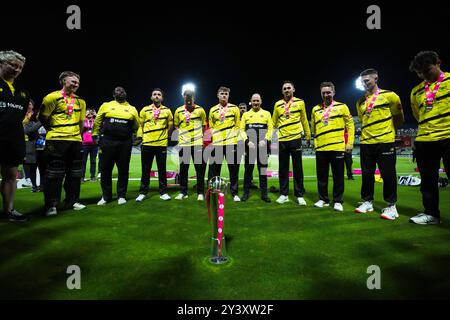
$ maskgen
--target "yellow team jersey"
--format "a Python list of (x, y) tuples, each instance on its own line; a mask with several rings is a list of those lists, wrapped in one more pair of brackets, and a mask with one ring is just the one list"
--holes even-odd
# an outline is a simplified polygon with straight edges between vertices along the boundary
[(178, 138), (179, 146), (192, 146), (203, 145), (203, 128), (206, 124), (206, 114), (203, 108), (199, 105), (195, 105), (194, 109), (190, 115), (190, 120), (187, 122), (186, 120), (185, 107), (184, 105), (176, 109), (174, 116), (174, 124), (178, 129)]
[(238, 140), (240, 123), (240, 112), (237, 106), (232, 104), (228, 104), (227, 110), (224, 110), (224, 117), (222, 122), (219, 108), (220, 104), (217, 104), (210, 109), (209, 118), (209, 124), (212, 134), (212, 141), (213, 145), (217, 146), (224, 145), (233, 145), (237, 144)]
[(126, 102), (127, 101), (120, 103), (114, 100), (102, 104), (95, 119), (92, 136), (97, 136), (101, 134), (105, 137), (112, 139), (127, 139), (132, 138), (132, 134), (137, 131), (140, 125), (138, 112), (135, 107)]
[(353, 147), (354, 137), (354, 125), (352, 116), (347, 105), (340, 102), (334, 101), (334, 105), (329, 111), (328, 125), (325, 125), (324, 121), (325, 111), (323, 105), (321, 104), (314, 107), (311, 114), (311, 126), (314, 133), (314, 145), (315, 151), (345, 151), (344, 133), (346, 128), (348, 132), (348, 145)]
[(286, 118), (285, 109), (285, 100), (280, 100), (275, 103), (274, 109), (272, 117), (274, 127), (278, 129), (278, 139), (280, 142), (296, 140), (297, 139), (301, 139), (303, 133), (306, 140), (310, 140), (311, 136), (311, 133), (306, 113), (306, 109), (304, 101), (301, 99), (293, 97), (294, 101), (289, 106), (289, 116)]
[[(241, 132), (241, 136), (244, 141), (248, 138), (254, 143), (264, 139), (270, 141), (272, 137), (273, 127), (272, 119), (270, 112), (267, 111), (260, 108), (257, 112), (252, 109), (244, 113), (241, 120), (240, 126)], [(249, 132), (245, 131), (249, 130)]]
[(153, 111), (153, 104), (145, 107), (140, 111), (139, 115), (141, 124), (138, 131), (138, 136), (143, 138), (142, 144), (146, 146), (168, 146), (168, 133), (169, 127), (173, 122), (173, 117), (172, 113), (170, 109), (162, 105), (159, 107), (160, 111), (159, 115), (157, 119), (155, 119)]
[[(415, 141), (437, 141), (450, 138), (450, 73), (446, 72), (443, 80), (435, 97), (432, 109), (427, 111), (425, 107), (426, 103), (425, 85), (423, 81), (411, 91), (411, 105), (414, 116), (418, 122), (418, 133)], [(430, 93), (434, 88), (436, 83), (430, 83)]]
[(82, 140), (80, 128), (80, 121), (81, 123), (85, 120), (86, 108), (86, 104), (84, 100), (75, 94), (74, 99), (73, 114), (69, 117), (67, 113), (67, 106), (61, 93), (61, 91), (55, 91), (44, 97), (40, 113), (49, 119), (49, 129), (46, 135), (46, 140), (54, 140), (77, 141), (81, 142)]
[(367, 108), (373, 97), (373, 95), (368, 96), (366, 101), (366, 96), (359, 99), (356, 106), (359, 118), (361, 122), (361, 133), (360, 144), (367, 144), (390, 143), (395, 143), (395, 129), (393, 119), (393, 115), (399, 115), (403, 113), (400, 99), (398, 95), (392, 91), (380, 89), (380, 92), (377, 99), (374, 104), (370, 116), (367, 112)]

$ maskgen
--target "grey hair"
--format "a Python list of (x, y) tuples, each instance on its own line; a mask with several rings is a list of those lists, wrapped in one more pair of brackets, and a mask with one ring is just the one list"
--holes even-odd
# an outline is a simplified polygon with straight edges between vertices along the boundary
[(0, 62), (4, 62), (11, 61), (16, 59), (22, 61), (24, 64), (26, 60), (26, 58), (25, 57), (14, 51), (11, 50), (7, 51), (0, 51)]

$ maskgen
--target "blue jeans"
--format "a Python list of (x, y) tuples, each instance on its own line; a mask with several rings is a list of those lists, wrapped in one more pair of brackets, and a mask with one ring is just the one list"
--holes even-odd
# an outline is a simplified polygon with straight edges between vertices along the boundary
[(86, 168), (87, 161), (88, 155), (90, 158), (90, 177), (91, 179), (95, 178), (96, 174), (96, 160), (98, 152), (98, 146), (96, 145), (84, 145), (82, 146), (83, 152), (83, 177), (84, 179)]

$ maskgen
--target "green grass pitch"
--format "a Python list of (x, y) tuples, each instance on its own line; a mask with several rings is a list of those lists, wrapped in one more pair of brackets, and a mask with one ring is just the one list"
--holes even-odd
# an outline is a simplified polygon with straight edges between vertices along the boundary
[[(43, 195), (26, 189), (17, 190), (16, 208), (31, 217), (31, 221), (21, 224), (0, 221), (0, 298), (5, 299), (291, 299), (391, 299), (450, 298), (450, 280), (447, 275), (450, 262), (450, 200), (450, 188), (442, 189), (440, 205), (443, 223), (439, 226), (422, 226), (410, 224), (408, 218), (422, 211), (421, 197), (418, 187), (399, 187), (398, 196), (399, 220), (386, 222), (378, 217), (383, 206), (381, 182), (376, 184), (375, 213), (360, 215), (353, 211), (359, 200), (361, 178), (357, 176), (355, 181), (346, 180), (343, 213), (334, 212), (332, 208), (318, 209), (312, 206), (317, 199), (314, 159), (304, 159), (305, 182), (307, 207), (295, 205), (291, 181), (290, 203), (279, 205), (275, 201), (279, 194), (270, 194), (273, 203), (266, 204), (259, 200), (259, 190), (252, 190), (250, 201), (243, 203), (234, 203), (227, 195), (224, 224), (229, 263), (221, 266), (209, 264), (208, 259), (211, 249), (210, 228), (205, 203), (197, 200), (190, 180), (190, 197), (182, 202), (174, 200), (166, 202), (159, 199), (156, 180), (152, 179), (150, 197), (140, 204), (133, 200), (138, 194), (139, 180), (129, 180), (128, 203), (120, 207), (115, 201), (104, 207), (95, 206), (101, 195), (99, 182), (82, 183), (81, 201), (89, 206), (83, 211), (65, 211), (52, 218), (42, 218)], [(78, 265), (81, 269), (81, 290), (69, 290), (66, 286), (67, 275), (66, 270), (69, 265)], [(369, 290), (366, 285), (368, 277), (367, 268), (375, 264), (381, 268), (381, 290)], [(398, 158), (397, 173), (413, 173), (414, 166), (409, 159)], [(132, 155), (130, 178), (140, 178), (140, 155)], [(269, 179), (269, 184), (278, 187), (278, 179)], [(174, 187), (168, 194), (175, 196), (179, 191)], [(270, 165), (275, 170), (277, 166), (275, 158)], [(170, 160), (168, 169), (177, 169)], [(222, 174), (226, 176), (227, 170), (223, 165)], [(360, 167), (356, 157), (354, 167)], [(242, 165), (240, 177), (244, 177)], [(239, 190), (242, 195), (242, 179)]]

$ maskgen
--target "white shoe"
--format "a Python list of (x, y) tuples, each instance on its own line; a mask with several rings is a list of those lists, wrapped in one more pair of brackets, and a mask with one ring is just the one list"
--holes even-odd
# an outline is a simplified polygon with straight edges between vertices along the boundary
[(98, 201), (97, 205), (102, 206), (102, 205), (106, 205), (107, 203), (106, 199), (105, 201), (104, 198), (102, 198)]
[(426, 225), (427, 224), (439, 224), (441, 223), (439, 219), (433, 216), (422, 213), (410, 218), (409, 221), (416, 224)]
[(121, 205), (125, 204), (127, 201), (125, 198), (119, 198), (118, 200), (118, 204)]
[(167, 193), (162, 195), (161, 194), (160, 199), (161, 199), (165, 201), (172, 199), (171, 198)]
[(146, 195), (144, 194), (140, 194), (136, 199), (136, 200), (134, 201), (139, 202), (143, 201), (146, 197)]
[(57, 211), (56, 207), (52, 207), (48, 209), (45, 214), (46, 217), (55, 216), (57, 215)]
[(77, 211), (82, 210), (86, 208), (86, 205), (84, 205), (80, 203), (76, 203), (74, 204), (73, 205), (73, 209)]
[(334, 210), (336, 211), (343, 212), (344, 208), (343, 210), (343, 207), (341, 203), (334, 203)]
[(305, 199), (302, 197), (298, 197), (297, 200), (299, 205), (304, 206), (306, 206), (307, 205)]
[(22, 184), (22, 187), (32, 187), (32, 183), (30, 178), (26, 178)]
[(183, 193), (179, 193), (175, 198), (175, 200), (182, 200), (188, 198), (188, 195), (184, 195)]
[(241, 202), (241, 200), (239, 196), (237, 195), (236, 194), (233, 198), (233, 201), (236, 202)]
[(282, 195), (280, 195), (278, 199), (276, 201), (277, 203), (282, 204), (288, 202), (289, 200), (288, 196)]
[(326, 201), (320, 200), (314, 204), (314, 206), (319, 208), (328, 207), (329, 205), (329, 203), (324, 202)]
[(197, 200), (200, 201), (204, 201), (204, 195), (202, 194), (198, 194), (198, 196)]
[(382, 212), (380, 216), (383, 219), (390, 220), (394, 220), (399, 217), (399, 215), (398, 213), (395, 205), (392, 205), (382, 209)]
[(364, 214), (362, 213), (372, 212), (374, 210), (373, 207), (372, 202), (368, 201), (364, 201), (360, 206), (355, 209), (355, 212)]
[(98, 173), (97, 178), (98, 179), (102, 178), (101, 177), (101, 173)]

